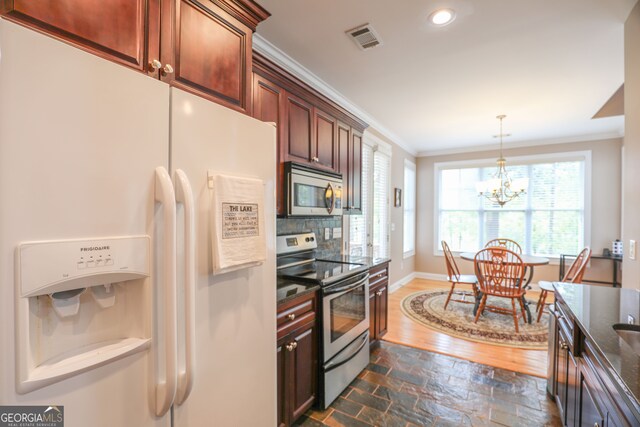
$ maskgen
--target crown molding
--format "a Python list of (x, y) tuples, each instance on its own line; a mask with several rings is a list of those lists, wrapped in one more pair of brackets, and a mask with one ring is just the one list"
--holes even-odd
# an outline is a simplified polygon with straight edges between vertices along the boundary
[(416, 157), (417, 151), (365, 111), (352, 102), (301, 64), (259, 34), (253, 33), (253, 48), (262, 55), (274, 63), (287, 71), (322, 94), (364, 120), (379, 133), (412, 155)]
[(377, 136), (365, 130), (363, 137), (363, 141), (364, 143), (373, 147), (382, 153), (388, 155), (386, 156), (392, 157), (392, 145), (386, 141), (383, 140)]
[[(505, 150), (517, 148), (540, 146), (581, 142), (588, 142), (607, 141), (605, 140), (624, 138), (624, 132), (612, 132), (606, 133), (574, 136), (559, 138), (552, 138), (548, 139), (520, 141), (503, 145)], [(449, 149), (421, 151), (417, 153), (417, 157), (433, 157), (437, 156), (496, 150), (499, 148), (499, 144), (482, 145)]]

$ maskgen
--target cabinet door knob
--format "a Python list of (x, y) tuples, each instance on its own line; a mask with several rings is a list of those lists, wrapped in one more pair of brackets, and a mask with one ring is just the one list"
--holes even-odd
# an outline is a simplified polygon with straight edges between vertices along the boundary
[(153, 59), (149, 64), (149, 68), (154, 72), (161, 68), (162, 65), (160, 61), (156, 59)]
[(568, 349), (568, 344), (565, 342), (561, 342), (560, 345), (561, 349), (565, 350)]
[(378, 291), (376, 293), (377, 296), (381, 296), (383, 292), (382, 290)]
[(297, 343), (298, 345), (297, 341), (293, 341), (291, 344), (293, 349), (296, 349), (297, 347)]
[(163, 75), (165, 75), (172, 74), (174, 71), (173, 67), (169, 64), (167, 62), (163, 68)]
[(297, 316), (293, 313), (292, 313), (287, 316), (289, 320), (293, 321), (296, 317)]
[(293, 351), (293, 347), (294, 348), (292, 343), (290, 343), (285, 346), (285, 347), (289, 352)]

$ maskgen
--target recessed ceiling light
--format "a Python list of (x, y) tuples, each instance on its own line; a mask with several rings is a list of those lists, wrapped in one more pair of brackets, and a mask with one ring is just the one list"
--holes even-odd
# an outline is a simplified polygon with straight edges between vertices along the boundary
[(454, 20), (456, 15), (454, 10), (450, 9), (440, 9), (433, 12), (429, 17), (429, 21), (433, 24), (437, 26), (444, 26), (450, 23)]

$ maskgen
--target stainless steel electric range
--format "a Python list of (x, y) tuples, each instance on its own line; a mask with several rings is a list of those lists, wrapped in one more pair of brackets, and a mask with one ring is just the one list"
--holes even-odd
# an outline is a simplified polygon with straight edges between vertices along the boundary
[(317, 241), (314, 233), (301, 233), (303, 234), (277, 236), (277, 249), (278, 277), (288, 279), (318, 284), (321, 288), (321, 368), (320, 376), (321, 390), (321, 406), (326, 409), (369, 363), (369, 295), (368, 280), (368, 265), (329, 261), (316, 258)]

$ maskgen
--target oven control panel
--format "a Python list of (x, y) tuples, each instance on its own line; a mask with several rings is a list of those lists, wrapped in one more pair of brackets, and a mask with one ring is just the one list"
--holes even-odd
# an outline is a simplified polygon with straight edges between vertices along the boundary
[(276, 247), (278, 255), (314, 249), (317, 249), (317, 242), (315, 234), (312, 232), (307, 233), (276, 236)]

